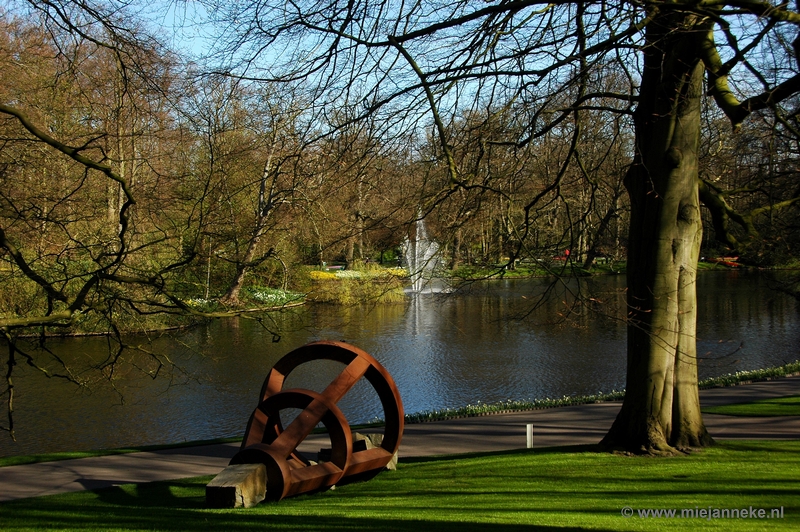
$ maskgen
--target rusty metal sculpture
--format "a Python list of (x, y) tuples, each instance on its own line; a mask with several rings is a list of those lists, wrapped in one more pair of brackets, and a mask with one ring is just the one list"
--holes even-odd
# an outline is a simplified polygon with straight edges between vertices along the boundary
[[(392, 378), (380, 363), (361, 349), (342, 342), (322, 341), (308, 344), (291, 352), (278, 361), (267, 376), (261, 391), (261, 401), (249, 420), (242, 445), (229, 464), (262, 463), (266, 466), (267, 481), (266, 498), (274, 500), (327, 488), (346, 479), (379, 471), (388, 464), (399, 447), (404, 425), (404, 413), (401, 398)], [(363, 376), (377, 392), (383, 407), (385, 419), (385, 430), (382, 444), (378, 447), (354, 452), (352, 435), (347, 420), (336, 404)], [(343, 363), (347, 367), (320, 393), (305, 389), (282, 389), (286, 377), (299, 366), (314, 360), (331, 360)], [(310, 464), (297, 450), (298, 446), (320, 422), (327, 428), (331, 442), (331, 457), (329, 462)], [(285, 409), (302, 409), (301, 413), (284, 429), (280, 419), (280, 411)]]

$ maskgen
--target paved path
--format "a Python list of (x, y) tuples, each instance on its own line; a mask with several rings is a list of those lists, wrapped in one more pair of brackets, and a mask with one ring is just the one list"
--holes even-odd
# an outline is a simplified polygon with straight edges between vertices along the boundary
[[(534, 448), (562, 445), (596, 444), (611, 426), (621, 403), (611, 402), (486, 416), (410, 425), (406, 425), (399, 458), (431, 455), (516, 449), (526, 447), (526, 424), (534, 423)], [(212, 445), (5, 467), (0, 469), (0, 501), (105, 487), (128, 483), (138, 483), (215, 474), (222, 470), (237, 450), (238, 444)], [(747, 418), (705, 414), (704, 419), (711, 436), (722, 439), (800, 439), (800, 416), (765, 418)], [(800, 395), (800, 376), (777, 380), (701, 391), (701, 403), (705, 406), (736, 403), (790, 395)], [(326, 436), (316, 436), (304, 442), (300, 450), (312, 452), (329, 445)]]

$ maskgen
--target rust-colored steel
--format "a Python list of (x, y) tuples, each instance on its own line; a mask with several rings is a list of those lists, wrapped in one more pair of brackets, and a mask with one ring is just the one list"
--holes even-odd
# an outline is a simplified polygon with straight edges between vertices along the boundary
[[(289, 496), (327, 488), (349, 477), (377, 472), (387, 465), (399, 447), (404, 427), (404, 413), (401, 399), (393, 379), (382, 365), (365, 351), (343, 342), (321, 341), (308, 344), (289, 353), (277, 362), (267, 376), (261, 390), (261, 402), (250, 417), (240, 451), (233, 458), (229, 464), (250, 463), (264, 463), (267, 469), (267, 498), (277, 500)], [(336, 404), (362, 377), (366, 378), (378, 395), (384, 410), (385, 430), (382, 445), (376, 448), (353, 452), (352, 435), (346, 419)], [(346, 364), (344, 369), (321, 393), (304, 389), (283, 389), (284, 380), (296, 367), (314, 360), (331, 360)], [(296, 451), (297, 447), (321, 421), (329, 432), (332, 449), (330, 462), (311, 465)], [(280, 411), (288, 408), (301, 409), (301, 413), (285, 429), (281, 424)]]

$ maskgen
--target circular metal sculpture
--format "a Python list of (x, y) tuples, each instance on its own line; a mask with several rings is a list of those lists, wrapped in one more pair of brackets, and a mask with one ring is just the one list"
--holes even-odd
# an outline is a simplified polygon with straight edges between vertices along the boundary
[[(261, 391), (261, 401), (249, 420), (240, 451), (233, 458), (229, 464), (264, 463), (267, 471), (267, 498), (276, 500), (329, 487), (347, 478), (379, 471), (388, 464), (399, 447), (404, 425), (404, 413), (401, 398), (394, 382), (389, 374), (378, 361), (361, 349), (342, 342), (321, 341), (308, 344), (291, 352), (278, 361), (267, 376)], [(347, 420), (336, 404), (363, 376), (370, 383), (377, 393), (383, 407), (385, 419), (385, 431), (381, 446), (354, 452), (352, 436)], [(344, 370), (320, 393), (305, 389), (283, 389), (284, 380), (298, 366), (314, 360), (331, 360), (345, 364)], [(329, 433), (332, 448), (330, 461), (312, 465), (297, 452), (298, 446), (321, 421)], [(280, 411), (289, 408), (303, 410), (287, 427), (283, 427), (280, 418)]]

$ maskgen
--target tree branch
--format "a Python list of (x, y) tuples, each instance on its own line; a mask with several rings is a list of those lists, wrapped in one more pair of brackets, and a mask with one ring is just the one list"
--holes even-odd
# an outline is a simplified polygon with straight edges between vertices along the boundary
[(24, 128), (30, 132), (33, 136), (88, 168), (96, 170), (102, 173), (107, 177), (120, 185), (125, 196), (125, 201), (120, 209), (119, 216), (119, 234), (120, 246), (113, 261), (107, 267), (119, 264), (127, 248), (126, 237), (129, 223), (128, 211), (136, 202), (126, 180), (118, 174), (109, 166), (95, 161), (81, 154), (81, 150), (63, 143), (57, 140), (35, 126), (22, 112), (8, 105), (0, 104), (0, 112), (7, 114), (16, 118)]

